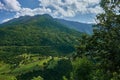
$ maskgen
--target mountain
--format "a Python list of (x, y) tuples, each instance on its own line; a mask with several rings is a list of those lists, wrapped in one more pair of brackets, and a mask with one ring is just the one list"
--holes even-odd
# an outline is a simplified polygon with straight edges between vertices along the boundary
[[(71, 60), (65, 56), (75, 52), (75, 45), (77, 45), (82, 33), (71, 28), (57, 20), (48, 15), (37, 15), (35, 16), (25, 16), (11, 20), (7, 22), (0, 25), (0, 80), (33, 80), (33, 78), (41, 76), (45, 79), (43, 80), (62, 80), (63, 78), (63, 76), (68, 77), (69, 77), (73, 68)], [(58, 73), (57, 76), (52, 76), (57, 74), (55, 73)]]
[[(69, 28), (73, 29), (83, 33), (92, 34), (93, 33), (93, 27), (92, 26), (94, 24), (80, 23), (81, 22), (69, 21), (70, 20), (58, 19), (56, 18), (54, 20), (57, 21), (59, 23), (63, 24), (65, 26)], [(5, 24), (10, 24), (11, 23), (13, 24), (13, 23), (22, 23), (23, 24), (26, 23), (29, 19), (32, 19), (33, 17), (30, 17), (30, 16), (24, 16), (19, 18), (19, 19), (16, 18), (12, 20), (7, 22), (7, 23), (5, 23)], [(53, 19), (51, 16), (47, 14), (42, 15), (41, 17), (46, 17), (46, 18)], [(34, 20), (37, 17), (41, 15), (36, 15), (36, 16), (34, 16)], [(4, 23), (3, 24), (4, 24)]]
[[(39, 22), (40, 19), (40, 23), (42, 19), (49, 19), (50, 20), (52, 19), (53, 20), (53, 18), (49, 15), (48, 14), (44, 14), (44, 15), (35, 15), (35, 16), (22, 16), (18, 18), (15, 18), (7, 22), (5, 22), (5, 23), (1, 24), (1, 26), (4, 26), (4, 25), (15, 25), (15, 24), (20, 24), (21, 22), (22, 24), (29, 24), (28, 22), (33, 22), (33, 21)], [(27, 23), (26, 23), (27, 22)]]
[(89, 34), (92, 34), (93, 32), (92, 24), (93, 26), (93, 24), (82, 23), (73, 21), (70, 21), (62, 19), (56, 19), (56, 21), (60, 22), (60, 23), (65, 25), (69, 28), (77, 30), (77, 31)]
[(0, 25), (0, 53), (13, 54), (13, 55), (18, 54), (27, 53), (47, 55), (63, 55), (71, 53), (75, 51), (75, 50), (74, 46), (79, 43), (77, 41), (80, 37), (82, 33), (79, 32), (73, 29), (71, 29), (67, 27), (63, 24), (59, 22), (55, 19), (50, 16), (45, 14), (46, 15), (42, 15), (30, 16), (26, 16), (18, 18), (12, 20), (7, 22)]

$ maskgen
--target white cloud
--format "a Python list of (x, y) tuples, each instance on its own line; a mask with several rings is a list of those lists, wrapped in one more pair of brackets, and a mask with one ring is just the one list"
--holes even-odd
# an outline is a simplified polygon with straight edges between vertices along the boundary
[(96, 6), (93, 8), (89, 8), (90, 13), (92, 13), (95, 14), (93, 13), (97, 14), (103, 12), (102, 8), (100, 6)]
[(101, 6), (100, 8), (99, 4), (100, 0), (39, 0), (40, 4), (40, 7), (34, 9), (26, 8), (21, 8), (21, 7), (20, 3), (16, 0), (3, 0), (4, 4), (1, 1), (0, 4), (0, 9), (3, 9), (9, 11), (14, 11), (18, 14), (16, 14), (17, 17), (20, 16), (28, 15), (33, 16), (37, 14), (41, 14), (48, 13), (55, 17), (73, 17), (77, 14), (90, 14), (88, 13), (97, 14), (102, 12)]
[(9, 11), (18, 11), (22, 8), (21, 7), (20, 3), (16, 0), (3, 0), (3, 4), (1, 1), (0, 4), (0, 9), (3, 9)]
[(102, 9), (99, 5), (100, 0), (37, 0), (41, 3), (39, 3), (39, 7), (35, 8), (34, 9), (21, 7), (21, 4), (17, 1), (19, 0), (2, 0), (2, 3), (0, 0), (0, 10), (2, 9), (4, 10), (16, 12), (16, 16), (15, 14), (14, 18), (19, 18), (17, 17), (28, 15), (33, 16), (39, 14), (49, 14), (53, 16), (54, 17), (64, 18), (64, 17), (68, 18), (66, 17), (73, 17), (79, 14), (93, 14), (95, 15), (104, 11)]
[(99, 4), (100, 0), (82, 0), (91, 4)]
[(0, 9), (4, 9), (4, 5), (0, 2)]
[(51, 12), (52, 11), (48, 8), (37, 8), (33, 9), (27, 8), (22, 8), (19, 12), (18, 11), (14, 17), (17, 18), (21, 16), (29, 15), (30, 16), (34, 16), (34, 15), (47, 13), (50, 14)]
[(2, 23), (7, 22), (12, 19), (14, 18), (7, 18), (9, 19), (4, 19), (2, 22)]
[[(42, 7), (48, 8), (52, 9), (51, 10), (54, 16), (69, 17), (73, 17), (77, 14), (87, 14), (92, 13), (93, 14), (97, 14), (102, 12), (102, 9), (99, 5), (100, 0), (39, 0), (41, 8)], [(51, 6), (53, 9), (50, 8)]]
[(51, 12), (51, 10), (50, 9), (42, 8), (37, 8), (33, 9), (27, 8), (22, 8), (21, 10), (17, 12), (15, 16), (12, 18), (4, 19), (2, 22), (2, 23), (7, 22), (12, 19), (14, 18), (18, 18), (18, 17), (27, 15), (32, 16), (39, 14), (43, 14), (46, 13), (50, 14)]

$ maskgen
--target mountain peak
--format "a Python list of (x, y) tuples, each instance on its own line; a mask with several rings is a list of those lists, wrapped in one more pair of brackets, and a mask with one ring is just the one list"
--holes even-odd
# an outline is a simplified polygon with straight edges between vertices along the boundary
[(42, 14), (44, 15), (40, 15), (30, 16), (29, 15), (23, 16), (18, 17), (20, 18), (15, 18), (9, 21), (2, 24), (3, 25), (5, 25), (8, 24), (6, 25), (11, 24), (17, 24), (24, 23), (25, 24), (30, 22), (34, 20), (39, 21), (41, 19), (53, 19), (52, 16), (51, 16), (48, 14)]
[(67, 20), (54, 18), (48, 14), (44, 14), (42, 15), (28, 16), (22, 16), (18, 18), (13, 19), (7, 22), (2, 24), (3, 26), (7, 25), (11, 25), (26, 24), (36, 24), (40, 25), (44, 23), (46, 23), (47, 25), (48, 21), (51, 25), (52, 23), (49, 22), (54, 22), (54, 21), (63, 25), (69, 28), (77, 30), (77, 31), (89, 34), (93, 34), (92, 33), (93, 28), (92, 30), (92, 24), (82, 23), (73, 21), (69, 21)]

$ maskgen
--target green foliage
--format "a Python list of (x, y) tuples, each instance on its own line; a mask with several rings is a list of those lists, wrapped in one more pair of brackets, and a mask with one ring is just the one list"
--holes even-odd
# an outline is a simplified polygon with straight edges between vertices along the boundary
[[(84, 35), (80, 41), (80, 47), (79, 45), (77, 55), (80, 57), (86, 56), (92, 61), (95, 63), (96, 63), (96, 68), (98, 68), (99, 69), (95, 71), (99, 74), (96, 75), (99, 76), (104, 72), (105, 75), (106, 73), (105, 78), (103, 75), (100, 80), (107, 80), (114, 79), (119, 80), (119, 79), (115, 77), (118, 76), (120, 73), (119, 74), (120, 67), (120, 63), (119, 65), (120, 59), (120, 36), (120, 20), (119, 9), (116, 8), (120, 6), (119, 5), (120, 1), (118, 0), (113, 0), (113, 2), (110, 1), (112, 0), (101, 0), (101, 2), (100, 4), (103, 9), (105, 12), (101, 14), (97, 15), (97, 21), (98, 21), (96, 25), (95, 24), (94, 34), (91, 36)], [(117, 75), (112, 75), (115, 73), (117, 73)], [(99, 72), (99, 70), (102, 70), (102, 72)]]
[(2, 75), (0, 75), (0, 80), (18, 80), (14, 77), (16, 76), (14, 76)]
[(84, 57), (85, 58), (77, 58), (72, 62), (73, 66), (73, 74), (74, 80), (90, 80), (91, 76), (90, 75), (92, 72), (94, 67), (92, 62), (88, 60), (88, 59)]
[[(17, 75), (17, 79), (20, 80), (28, 80), (33, 79), (33, 77), (37, 76), (41, 76), (41, 77), (45, 79), (43, 80), (62, 80), (64, 75), (65, 76), (66, 76), (67, 79), (70, 79), (70, 73), (72, 70), (72, 66), (70, 61), (69, 60), (59, 59), (58, 61), (58, 59), (53, 59), (49, 61), (41, 68), (37, 69), (24, 73)], [(57, 64), (56, 63), (54, 65), (54, 62), (56, 62), (56, 60), (57, 60)], [(53, 64), (53, 67), (52, 65)]]
[(2, 61), (6, 63), (18, 65), (22, 60), (24, 58), (20, 56), (16, 56), (19, 54), (15, 53), (17, 54), (10, 52), (0, 51), (0, 61)]
[(63, 76), (63, 80), (69, 80), (64, 76)]
[(115, 73), (114, 71), (113, 76), (111, 79), (112, 80), (119, 80), (120, 78), (120, 73), (119, 75), (116, 71)]
[(35, 77), (31, 80), (45, 80), (40, 76), (36, 77)]
[[(57, 62), (57, 65), (52, 64), (54, 65), (54, 67), (51, 67), (51, 69), (48, 64), (48, 68), (45, 69), (45, 75), (44, 75), (44, 79), (46, 79), (46, 80), (62, 80), (63, 79), (63, 76), (66, 76), (66, 78), (68, 78), (69, 79), (70, 78), (70, 73), (72, 71), (72, 65), (70, 61), (65, 59), (62, 59)], [(54, 60), (52, 60), (52, 63), (54, 63)], [(54, 78), (53, 75), (55, 75)], [(51, 63), (51, 62), (50, 63)], [(51, 65), (51, 64), (50, 64)]]
[(93, 80), (110, 80), (107, 74), (104, 73), (106, 72), (101, 69), (96, 68), (95, 71), (94, 69), (90, 75), (90, 79)]

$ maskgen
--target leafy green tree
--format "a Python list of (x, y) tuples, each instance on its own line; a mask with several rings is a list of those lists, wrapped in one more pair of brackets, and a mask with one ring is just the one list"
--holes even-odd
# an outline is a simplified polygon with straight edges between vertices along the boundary
[(83, 58), (77, 58), (72, 62), (73, 66), (73, 71), (72, 75), (73, 73), (73, 78), (70, 80), (93, 80), (89, 78), (92, 76), (90, 76), (92, 72), (94, 67), (93, 68), (93, 63), (90, 61), (85, 57)]
[(120, 36), (119, 38), (120, 34), (120, 15), (118, 13), (119, 11), (117, 9), (118, 5), (120, 8), (119, 2), (120, 4), (120, 1), (116, 0), (117, 1), (113, 0), (116, 2), (111, 2), (111, 0), (102, 0), (101, 2), (101, 6), (105, 12), (106, 13), (99, 14), (97, 17), (97, 18), (99, 21), (100, 22), (96, 25), (97, 29), (94, 31), (94, 35), (92, 37), (93, 40), (91, 40), (92, 44), (91, 43), (91, 48), (93, 45), (93, 49), (91, 49), (95, 52), (95, 56), (97, 56), (100, 60), (103, 67), (106, 71), (110, 71), (115, 72), (113, 71), (118, 71), (118, 70), (120, 66), (119, 62), (120, 62)]
[[(101, 2), (100, 4), (104, 11), (104, 13), (99, 14), (96, 16), (97, 20), (96, 19), (97, 23), (94, 27), (95, 28), (94, 30), (94, 34), (91, 36), (84, 35), (82, 39), (80, 41), (80, 46), (78, 47), (78, 51), (77, 55), (81, 57), (84, 55), (87, 55), (89, 58), (90, 59), (96, 63), (98, 69), (99, 68), (100, 68), (104, 70), (107, 75), (108, 73), (108, 77), (110, 77), (114, 76), (113, 74), (115, 71), (118, 75), (119, 74), (120, 66), (120, 1), (118, 0), (101, 0)], [(110, 79), (111, 78), (107, 79), (110, 80)], [(116, 80), (118, 80), (117, 78)]]
[[(44, 69), (44, 79), (47, 80), (59, 80), (66, 79), (70, 80), (69, 77), (70, 79), (70, 74), (72, 71), (72, 65), (70, 60), (64, 59), (60, 59), (62, 60), (57, 61), (57, 64), (55, 60), (51, 60), (48, 64), (49, 65), (45, 68), (47, 69)], [(54, 77), (54, 75), (55, 75), (55, 76)]]

